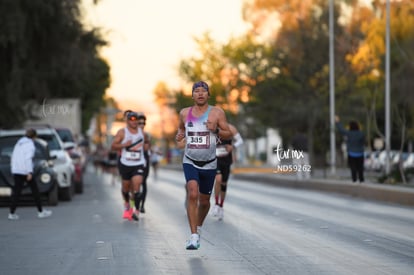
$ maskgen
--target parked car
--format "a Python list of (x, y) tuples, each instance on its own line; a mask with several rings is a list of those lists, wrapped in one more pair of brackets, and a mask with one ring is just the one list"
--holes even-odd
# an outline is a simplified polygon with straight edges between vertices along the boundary
[(75, 140), (71, 131), (69, 128), (54, 128), (60, 137), (64, 144), (64, 146), (72, 159), (74, 166), (74, 175), (75, 193), (83, 193), (83, 174), (85, 170), (86, 164), (86, 157), (84, 153)]
[(373, 169), (373, 164), (374, 152), (370, 152), (366, 151), (365, 153), (364, 151), (364, 169), (368, 171), (374, 170)]
[[(46, 141), (39, 139), (34, 139), (35, 149), (35, 153), (33, 161), (34, 163), (33, 177), (38, 187), (41, 196), (45, 196), (49, 205), (58, 205), (58, 192), (57, 175), (53, 167), (53, 157), (50, 155), (48, 145)], [(11, 171), (11, 156), (16, 143), (20, 137), (18, 136), (0, 136), (0, 196), (5, 196), (10, 197), (12, 189), (14, 186), (14, 180)], [(29, 195), (31, 194), (31, 190), (26, 183), (22, 191), (22, 196)]]
[[(373, 170), (380, 172), (384, 170), (385, 168), (386, 162), (386, 158), (387, 154), (385, 150), (381, 151), (377, 151), (373, 160)], [(389, 154), (389, 158), (390, 164), (391, 166), (393, 164), (393, 160), (398, 151), (392, 150), (391, 150)]]
[[(374, 151), (370, 153), (365, 155), (365, 159), (364, 164), (365, 169), (378, 172), (382, 172), (385, 168), (385, 165), (387, 153), (386, 151)], [(390, 150), (390, 165), (396, 164), (396, 162), (398, 162), (400, 156), (398, 155), (398, 151), (396, 151), (392, 150), (391, 152)]]
[[(64, 145), (60, 138), (55, 129), (42, 126), (39, 128), (33, 126), (36, 130), (38, 138), (45, 140), (48, 144), (51, 156), (55, 157), (54, 162), (53, 168), (57, 174), (58, 189), (59, 199), (66, 201), (70, 201), (74, 194), (74, 185), (73, 181), (74, 173), (74, 167), (73, 162), (68, 153), (65, 149)], [(20, 137), (25, 134), (25, 129), (17, 129), (15, 130), (0, 130), (0, 136), (13, 136)]]
[(392, 165), (397, 166), (398, 166), (401, 161), (402, 164), (402, 166), (408, 157), (409, 155), (409, 153), (407, 152), (399, 152), (399, 151), (394, 154), (391, 163), (392, 161)]
[(409, 153), (407, 157), (403, 163), (403, 168), (406, 169), (414, 168), (414, 153)]

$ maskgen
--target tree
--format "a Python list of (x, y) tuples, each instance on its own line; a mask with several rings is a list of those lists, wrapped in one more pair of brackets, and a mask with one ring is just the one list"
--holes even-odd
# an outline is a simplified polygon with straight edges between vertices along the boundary
[[(413, 122), (414, 113), (411, 107), (414, 103), (414, 96), (412, 92), (414, 85), (414, 81), (411, 76), (414, 72), (414, 34), (412, 30), (414, 27), (414, 6), (408, 1), (391, 2), (390, 16), (391, 30), (391, 50), (390, 54), (391, 66), (392, 115), (393, 129), (392, 136), (392, 148), (398, 148), (403, 147), (406, 139), (414, 139)], [(367, 106), (368, 114), (368, 122), (373, 124), (373, 135), (384, 137), (384, 109), (385, 57), (385, 3), (374, 1), (373, 8), (367, 21), (367, 17), (359, 22), (361, 32), (365, 38), (356, 50), (348, 54), (348, 60), (352, 67), (356, 75), (356, 85), (358, 93), (356, 95), (364, 98)], [(367, 11), (361, 10), (357, 13), (367, 14)], [(408, 129), (407, 134), (405, 129)]]
[[(207, 32), (200, 38), (194, 38), (199, 48), (199, 55), (191, 58), (180, 61), (180, 74), (189, 84), (201, 79), (209, 82), (211, 93), (210, 103), (221, 107), (226, 113), (230, 121), (235, 124), (241, 133), (247, 137), (256, 137), (263, 134), (263, 126), (252, 117), (247, 117), (244, 108), (244, 104), (249, 101), (252, 88), (258, 80), (255, 78), (262, 78), (271, 72), (263, 72), (268, 69), (267, 62), (263, 63), (266, 52), (266, 47), (255, 43), (249, 36), (243, 36), (239, 38), (232, 38), (225, 45), (214, 42)], [(190, 89), (175, 92), (175, 107), (177, 112), (182, 108), (192, 104), (191, 95)], [(246, 119), (252, 122), (248, 125), (245, 124)]]
[(17, 127), (28, 117), (23, 108), (30, 99), (41, 103), (47, 97), (61, 98), (68, 97), (80, 97), (91, 102), (82, 102), (82, 111), (87, 115), (83, 117), (85, 126), (92, 113), (98, 110), (103, 103), (103, 96), (106, 89), (109, 85), (109, 66), (98, 56), (98, 48), (107, 44), (101, 37), (98, 29), (85, 30), (81, 23), (80, 0), (61, 0), (41, 1), (19, 0), (21, 1), (6, 0), (0, 2), (0, 55), (2, 59), (0, 66), (0, 91), (6, 98), (0, 102), (0, 126), (5, 127)]
[[(234, 119), (249, 122), (249, 129), (256, 124), (257, 130), (246, 129), (248, 136), (254, 138), (263, 133), (262, 127), (279, 128), (285, 140), (289, 140), (296, 130), (305, 129), (308, 133), (312, 157), (312, 150), (322, 156), (328, 150), (329, 140), (329, 63), (328, 48), (329, 44), (328, 19), (329, 11), (326, 0), (254, 0), (244, 2), (243, 17), (254, 27), (246, 35), (220, 45), (205, 36), (197, 40), (200, 46), (199, 56), (185, 60), (181, 63), (180, 72), (185, 80), (211, 79), (215, 87), (217, 101)], [(361, 6), (357, 0), (335, 1), (335, 96), (337, 110), (344, 119), (350, 118), (364, 121), (369, 137), (381, 131), (377, 125), (383, 125), (384, 55), (384, 34), (385, 30), (384, 3), (379, 1), (373, 1), (373, 7)], [(406, 124), (408, 136), (414, 131), (412, 126), (413, 116), (412, 105), (414, 96), (412, 92), (413, 84), (412, 76), (413, 70), (413, 8), (408, 0), (392, 2), (392, 70), (393, 112), (399, 111), (399, 125)], [(177, 94), (177, 105), (184, 98), (185, 90)], [(398, 141), (402, 136), (397, 134)]]
[(175, 101), (173, 92), (169, 88), (164, 82), (159, 82), (155, 88), (153, 92), (156, 104), (158, 105), (159, 111), (159, 122), (157, 134), (158, 138), (162, 138), (164, 150), (164, 155), (167, 155), (170, 148), (172, 144), (175, 144), (175, 136), (178, 126), (178, 114), (174, 108), (174, 103)]
[[(261, 119), (265, 125), (280, 128), (283, 136), (288, 140), (297, 129), (306, 129), (309, 138), (311, 158), (314, 150), (319, 153), (324, 153), (327, 149), (329, 133), (328, 113), (329, 109), (328, 90), (329, 61), (328, 50), (329, 43), (327, 1), (310, 0), (302, 1), (297, 0), (291, 1), (257, 1), (248, 2), (245, 7), (245, 19), (253, 23), (257, 31), (263, 32), (266, 28), (271, 28), (267, 32), (271, 34), (268, 40), (272, 48), (271, 58), (273, 63), (277, 66), (277, 76), (273, 78), (265, 78), (255, 86), (255, 98), (248, 103), (253, 113), (257, 114), (259, 110), (265, 106), (265, 115)], [(272, 29), (272, 25), (268, 25), (269, 18), (277, 18), (280, 23), (278, 27)], [(338, 11), (335, 22), (336, 33), (341, 34), (342, 30), (338, 24)]]

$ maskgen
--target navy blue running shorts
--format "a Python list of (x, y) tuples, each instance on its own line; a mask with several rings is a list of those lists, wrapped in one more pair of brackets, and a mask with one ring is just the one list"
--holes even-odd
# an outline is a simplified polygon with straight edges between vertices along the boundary
[(183, 169), (186, 181), (187, 182), (191, 180), (195, 180), (198, 182), (199, 188), (199, 192), (203, 194), (210, 195), (211, 195), (215, 180), (216, 170), (217, 169), (201, 169), (197, 168), (190, 164), (184, 163), (183, 164)]

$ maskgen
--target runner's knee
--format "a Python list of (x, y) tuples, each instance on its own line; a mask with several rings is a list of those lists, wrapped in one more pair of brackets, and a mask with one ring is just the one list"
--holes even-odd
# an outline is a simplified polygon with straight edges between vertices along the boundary
[(208, 206), (210, 203), (210, 196), (206, 196), (200, 195), (199, 202), (200, 206)]

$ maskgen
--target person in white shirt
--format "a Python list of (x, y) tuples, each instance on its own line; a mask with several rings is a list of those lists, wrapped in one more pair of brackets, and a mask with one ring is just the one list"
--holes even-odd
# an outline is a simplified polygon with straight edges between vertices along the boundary
[(11, 220), (18, 220), (19, 216), (15, 213), (19, 199), (24, 183), (27, 182), (32, 192), (38, 211), (38, 218), (44, 218), (49, 217), (53, 212), (49, 210), (43, 209), (38, 188), (36, 183), (33, 178), (33, 160), (35, 153), (35, 147), (33, 139), (36, 137), (36, 131), (33, 129), (28, 129), (25, 136), (24, 136), (19, 139), (14, 147), (11, 158), (11, 171), (13, 175), (15, 185), (12, 191), (10, 210), (8, 217)]

